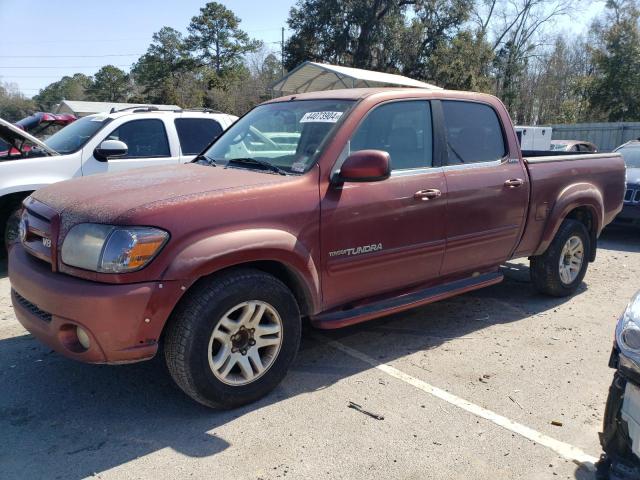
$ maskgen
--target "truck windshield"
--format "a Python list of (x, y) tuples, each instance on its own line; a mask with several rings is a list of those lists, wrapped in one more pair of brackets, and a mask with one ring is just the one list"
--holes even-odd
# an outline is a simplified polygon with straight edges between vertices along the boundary
[(51, 148), (61, 154), (67, 154), (72, 153), (78, 150), (103, 127), (110, 121), (109, 117), (102, 115), (94, 115), (85, 117), (70, 124), (45, 140), (44, 143)]
[(242, 164), (242, 168), (256, 168), (267, 170), (267, 163), (287, 173), (303, 173), (311, 168), (324, 143), (345, 113), (354, 102), (346, 100), (300, 100), (266, 104), (257, 107), (239, 120), (220, 137), (200, 158), (199, 163), (231, 164), (235, 166)]
[(640, 145), (636, 146), (627, 146), (616, 151), (622, 155), (627, 168), (640, 168)]

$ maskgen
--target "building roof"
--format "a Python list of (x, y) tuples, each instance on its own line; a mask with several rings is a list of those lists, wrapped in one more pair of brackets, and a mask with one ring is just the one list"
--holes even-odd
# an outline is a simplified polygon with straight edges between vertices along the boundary
[(154, 106), (160, 109), (179, 109), (178, 105), (155, 105), (147, 104), (125, 103), (103, 102), (79, 101), (63, 100), (57, 107), (56, 112), (69, 112), (86, 115), (101, 112), (109, 112), (113, 108), (117, 110), (130, 107), (138, 106), (142, 107), (147, 106)]
[(440, 87), (399, 75), (354, 68), (306, 61), (297, 67), (272, 85), (273, 90), (280, 94), (286, 94), (349, 88), (376, 87), (413, 87), (427, 89), (440, 89)]

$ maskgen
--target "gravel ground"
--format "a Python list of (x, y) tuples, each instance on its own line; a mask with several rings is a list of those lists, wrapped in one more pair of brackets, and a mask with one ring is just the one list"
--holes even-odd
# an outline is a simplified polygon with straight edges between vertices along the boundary
[[(588, 464), (578, 465), (546, 447), (451, 404), (336, 347), (335, 342), (393, 368), (417, 382), (422, 381), (581, 450), (594, 458), (600, 455), (598, 436), (612, 372), (607, 366), (616, 319), (638, 286), (640, 271), (640, 245), (636, 231), (613, 230), (603, 233), (597, 261), (591, 265), (580, 291), (570, 299), (552, 299), (532, 292), (525, 261), (504, 265), (506, 280), (501, 284), (415, 310), (335, 332), (306, 331), (297, 361), (282, 385), (261, 402), (235, 411), (213, 412), (193, 403), (172, 385), (162, 364), (158, 360), (126, 366), (90, 366), (67, 360), (39, 344), (16, 322), (10, 303), (6, 265), (0, 262), (0, 479), (77, 478), (133, 479), (218, 478), (258, 479), (295, 478), (501, 479), (592, 478)], [(380, 421), (347, 407), (350, 400), (384, 417)]]

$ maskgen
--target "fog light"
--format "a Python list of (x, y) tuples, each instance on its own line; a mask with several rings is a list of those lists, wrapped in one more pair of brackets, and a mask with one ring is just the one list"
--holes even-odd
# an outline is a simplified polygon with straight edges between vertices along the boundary
[(76, 334), (79, 342), (83, 348), (87, 350), (90, 348), (90, 343), (91, 345), (90, 339), (86, 331), (80, 327), (76, 327)]

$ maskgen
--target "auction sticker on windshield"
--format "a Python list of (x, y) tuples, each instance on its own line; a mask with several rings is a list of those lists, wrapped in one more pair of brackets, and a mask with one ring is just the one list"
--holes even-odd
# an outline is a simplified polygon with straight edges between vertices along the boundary
[(343, 112), (329, 111), (323, 111), (319, 112), (306, 112), (299, 122), (302, 123), (321, 122), (328, 123), (336, 123), (341, 116)]

